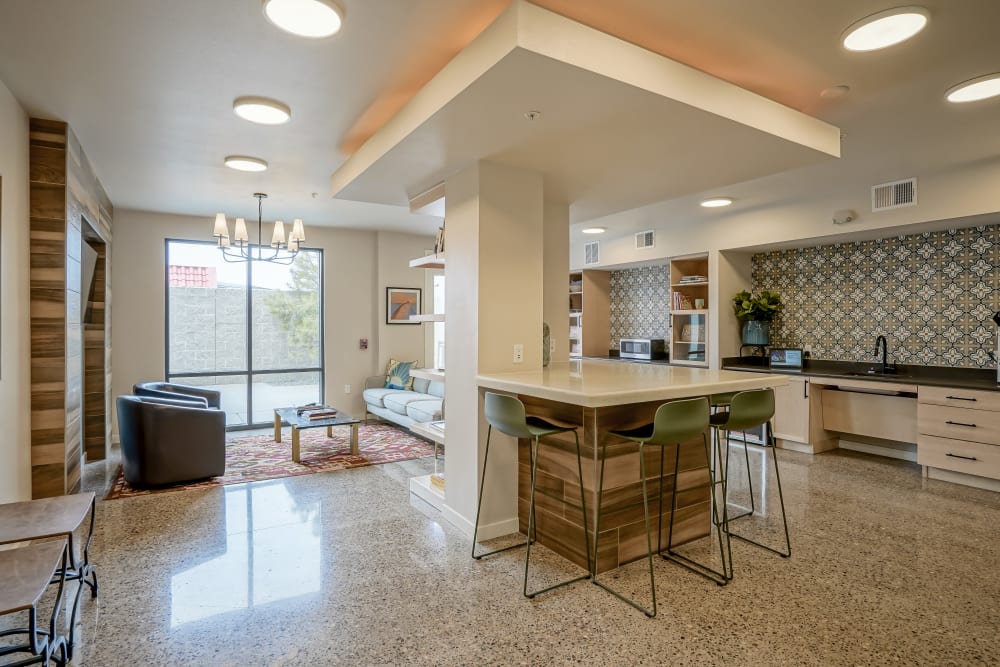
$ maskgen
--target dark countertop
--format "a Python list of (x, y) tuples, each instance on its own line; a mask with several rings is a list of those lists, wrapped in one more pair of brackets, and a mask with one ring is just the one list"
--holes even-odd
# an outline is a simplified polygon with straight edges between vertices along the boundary
[(899, 365), (897, 374), (879, 374), (869, 375), (865, 372), (870, 368), (880, 368), (880, 363), (863, 363), (807, 359), (803, 369), (791, 369), (771, 368), (763, 364), (764, 359), (760, 357), (761, 363), (748, 363), (746, 358), (730, 357), (723, 359), (722, 368), (728, 370), (781, 374), (852, 380), (860, 380), (914, 385), (937, 386), (981, 390), (1000, 391), (995, 370), (935, 366)]
[(650, 360), (626, 358), (621, 358), (614, 350), (615, 354), (610, 354), (607, 356), (598, 356), (582, 357), (585, 359), (618, 361), (635, 363), (658, 364), (670, 364), (670, 359), (658, 359)]

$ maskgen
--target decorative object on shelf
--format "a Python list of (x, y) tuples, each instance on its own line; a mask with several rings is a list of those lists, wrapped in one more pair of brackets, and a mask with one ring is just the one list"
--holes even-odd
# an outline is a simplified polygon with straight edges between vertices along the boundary
[(437, 230), (434, 248), (434, 255), (438, 256), (445, 253), (445, 224), (443, 222), (441, 227)]
[(687, 342), (698, 343), (705, 342), (705, 329), (703, 324), (684, 324), (681, 335), (681, 342)]
[(543, 334), (542, 338), (543, 350), (543, 367), (547, 367), (551, 361), (551, 341), (550, 328), (547, 323), (543, 322)]
[(422, 305), (421, 300), (422, 292), (421, 288), (386, 287), (386, 324), (419, 324), (419, 321), (410, 321), (410, 316), (420, 314)]
[(304, 225), (302, 219), (295, 219), (291, 231), (286, 239), (283, 220), (275, 221), (270, 245), (271, 251), (265, 255), (262, 230), (262, 201), (269, 195), (257, 192), (253, 195), (258, 201), (258, 243), (255, 250), (250, 242), (244, 217), (236, 218), (234, 234), (231, 240), (229, 233), (228, 222), (224, 213), (217, 213), (215, 221), (213, 235), (225, 261), (232, 263), (254, 261), (269, 262), (282, 265), (291, 265), (305, 241)]
[(764, 290), (755, 297), (745, 290), (736, 294), (733, 298), (733, 304), (735, 315), (741, 324), (742, 342), (746, 345), (769, 345), (770, 324), (781, 310), (782, 304), (780, 295), (776, 292)]
[(700, 309), (705, 309), (706, 303), (704, 298), (695, 298), (694, 303), (695, 309), (702, 310)]

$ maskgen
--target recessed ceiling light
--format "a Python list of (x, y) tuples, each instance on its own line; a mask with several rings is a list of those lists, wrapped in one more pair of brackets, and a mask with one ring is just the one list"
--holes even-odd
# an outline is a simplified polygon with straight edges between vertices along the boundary
[(288, 106), (276, 100), (262, 97), (246, 96), (235, 99), (233, 103), (234, 112), (243, 119), (256, 123), (266, 125), (278, 125), (288, 122), (291, 114)]
[(953, 103), (962, 103), (978, 101), (1000, 95), (1000, 73), (994, 73), (966, 81), (951, 88), (946, 93), (946, 100)]
[(703, 200), (700, 204), (702, 207), (711, 208), (723, 207), (731, 205), (734, 200), (729, 197), (714, 197), (709, 199)]
[(886, 10), (871, 15), (849, 26), (842, 36), (842, 44), (846, 50), (862, 52), (883, 49), (904, 41), (916, 35), (925, 27), (929, 19), (929, 12), (921, 6), (905, 6)]
[(224, 161), (225, 165), (230, 168), (241, 171), (252, 172), (260, 172), (265, 171), (268, 167), (268, 163), (261, 159), (253, 157), (232, 155), (234, 156), (227, 156)]
[(336, 34), (341, 29), (344, 17), (344, 10), (335, 0), (263, 0), (264, 15), (276, 26), (288, 32), (299, 36), (311, 38), (323, 38)]
[(604, 227), (596, 226), (598, 227), (590, 227), (582, 229), (582, 233), (587, 234), (600, 234), (606, 232), (608, 228)]

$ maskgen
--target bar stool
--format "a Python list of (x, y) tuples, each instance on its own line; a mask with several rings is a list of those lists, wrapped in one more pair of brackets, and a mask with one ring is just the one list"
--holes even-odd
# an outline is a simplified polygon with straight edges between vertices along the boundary
[[(557, 425), (538, 417), (526, 415), (524, 404), (515, 397), (486, 391), (484, 413), (489, 424), (480, 485), (472, 548), (472, 557), (477, 560), (484, 557), (526, 545), (525, 570), (523, 594), (529, 598), (575, 582), (590, 578), (591, 566), (589, 539), (586, 528), (586, 511), (579, 437), (576, 427)], [(587, 574), (570, 579), (531, 593), (527, 589), (532, 537), (535, 520), (536, 474), (540, 439), (549, 436), (573, 431), (576, 447), (578, 474), (581, 492), (581, 504), (575, 507), (582, 511), (584, 519), (584, 549), (587, 559)], [(525, 545), (518, 544), (476, 555), (476, 542), (484, 488), (491, 436), (494, 428), (503, 433), (513, 437), (533, 440), (533, 446), (529, 444), (529, 464), (531, 468), (531, 486), (528, 518), (527, 539)], [(562, 497), (546, 494), (563, 502)]]
[[(776, 444), (771, 423), (775, 410), (774, 393), (772, 388), (739, 392), (732, 398), (728, 412), (721, 412), (711, 416), (711, 423), (716, 429), (717, 444), (721, 439), (721, 431), (726, 433), (726, 453), (723, 477), (727, 478), (729, 465), (729, 455), (728, 438), (730, 432), (742, 430), (744, 437), (743, 442), (747, 467), (747, 476), (751, 497), (751, 510), (734, 517), (728, 517), (725, 522), (725, 530), (729, 535), (787, 558), (791, 555), (790, 542), (779, 469), (776, 453)], [(771, 455), (774, 465), (785, 538), (785, 547), (784, 551), (760, 543), (732, 531), (729, 526), (733, 521), (754, 514), (755, 508), (750, 472), (748, 448), (746, 441), (746, 430), (764, 426), (764, 449), (771, 449)], [(724, 486), (723, 494), (728, 506), (728, 489)], [(732, 563), (730, 550), (730, 579), (732, 575)]]
[[(707, 458), (711, 460), (708, 441), (704, 434), (709, 425), (709, 400), (705, 397), (668, 402), (658, 407), (652, 423), (633, 429), (609, 432), (609, 434), (638, 444), (644, 515), (647, 541), (647, 557), (649, 569), (652, 609), (647, 609), (599, 580), (595, 571), (593, 582), (651, 618), (657, 613), (652, 543), (649, 521), (648, 500), (644, 454), (645, 446), (656, 446), (661, 448), (661, 456), (659, 498), (659, 512), (662, 516), (662, 491), (664, 471), (665, 446), (675, 445), (675, 473), (674, 486), (671, 496), (671, 517), (668, 535), (667, 556), (662, 553), (662, 528), (658, 519), (657, 553), (667, 560), (673, 560), (704, 576), (708, 576), (693, 567), (707, 568), (673, 552), (671, 546), (677, 495), (677, 476), (681, 444), (701, 435)], [(598, 503), (595, 524), (595, 564), (603, 495), (603, 485), (606, 457), (607, 437), (602, 444), (600, 481), (598, 488)], [(720, 555), (726, 557), (723, 542), (723, 531), (718, 531)], [(715, 485), (711, 477), (708, 483), (684, 489), (686, 491)], [(715, 573), (717, 580), (721, 585), (727, 580), (724, 573)], [(714, 506), (715, 496), (713, 491), (712, 498)]]

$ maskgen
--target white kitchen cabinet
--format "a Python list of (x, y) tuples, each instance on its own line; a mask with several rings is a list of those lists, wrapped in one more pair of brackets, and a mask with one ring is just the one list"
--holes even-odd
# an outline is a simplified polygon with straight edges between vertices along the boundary
[(793, 377), (788, 384), (774, 389), (775, 398), (774, 433), (776, 438), (798, 443), (809, 444), (810, 440), (810, 386), (808, 377)]

